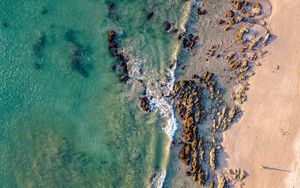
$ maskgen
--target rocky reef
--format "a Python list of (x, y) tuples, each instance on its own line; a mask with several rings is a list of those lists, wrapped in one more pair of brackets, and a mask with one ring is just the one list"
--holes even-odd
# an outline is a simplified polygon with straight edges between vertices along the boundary
[(123, 51), (118, 42), (116, 38), (116, 32), (114, 31), (109, 31), (107, 36), (109, 44), (109, 50), (111, 55), (117, 59), (117, 65), (116, 63), (113, 67), (113, 70), (118, 73), (119, 77), (119, 80), (126, 83), (130, 78), (128, 74), (128, 71), (127, 64), (129, 60), (129, 58)]
[[(192, 55), (191, 59), (200, 59), (199, 65), (193, 61), (191, 65), (182, 63), (180, 72), (183, 78), (178, 80), (173, 89), (170, 99), (175, 101), (174, 107), (177, 113), (177, 117), (181, 125), (174, 147), (180, 146), (178, 157), (187, 168), (180, 166), (182, 173), (203, 186), (223, 188), (233, 186), (238, 182), (239, 185), (243, 184), (243, 180), (247, 175), (246, 171), (242, 169), (234, 169), (222, 166), (220, 161), (224, 153), (222, 146), (224, 132), (236, 123), (243, 113), (241, 104), (247, 100), (246, 91), (250, 89), (249, 78), (255, 75), (255, 68), (261, 65), (258, 61), (268, 53), (264, 48), (269, 43), (272, 36), (266, 26), (265, 17), (267, 16), (263, 6), (258, 2), (243, 0), (232, 0), (222, 7), (221, 11), (215, 15), (210, 15), (210, 11), (215, 11), (204, 4), (210, 2), (206, 1), (201, 4), (193, 6), (190, 22), (185, 32), (179, 35), (178, 39), (182, 40), (182, 49), (189, 49), (183, 53)], [(206, 38), (199, 35), (205, 29), (214, 31), (218, 34), (213, 35), (206, 34), (212, 38)], [(204, 29), (194, 26), (200, 23), (206, 24)], [(198, 21), (200, 15), (202, 20)]]
[[(217, 160), (217, 155), (222, 148), (221, 143), (222, 139), (221, 135), (223, 131), (225, 131), (239, 113), (239, 108), (235, 105), (230, 107), (223, 98), (222, 91), (217, 84), (217, 80), (213, 74), (214, 73), (207, 72), (201, 76), (195, 75), (189, 80), (180, 80), (175, 84), (172, 95), (169, 97), (176, 101), (175, 108), (182, 125), (180, 140), (181, 149), (178, 156), (189, 169), (183, 173), (187, 176), (192, 176), (193, 181), (197, 181), (201, 185), (215, 184), (217, 182), (215, 171), (218, 165)], [(207, 127), (207, 122), (211, 122), (211, 126)]]

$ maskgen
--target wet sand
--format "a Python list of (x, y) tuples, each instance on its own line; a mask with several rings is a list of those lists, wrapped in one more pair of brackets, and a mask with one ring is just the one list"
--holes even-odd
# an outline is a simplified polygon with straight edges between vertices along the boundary
[(249, 100), (243, 105), (244, 115), (240, 121), (225, 133), (225, 140), (224, 145), (226, 153), (229, 157), (227, 158), (228, 166), (246, 169), (249, 174), (245, 181), (245, 187), (253, 188), (258, 187), (262, 188), (267, 187), (280, 188), (285, 186), (289, 188), (296, 187), (300, 187), (300, 167), (299, 160), (300, 134), (299, 124), (300, 120), (300, 84), (299, 80), (300, 76), (300, 37), (300, 1), (276, 0), (270, 0), (272, 7), (272, 14), (267, 20), (268, 26), (271, 32), (276, 36), (267, 49), (269, 53), (261, 62), (263, 65), (256, 70), (256, 75), (250, 81), (250, 90), (247, 94)]

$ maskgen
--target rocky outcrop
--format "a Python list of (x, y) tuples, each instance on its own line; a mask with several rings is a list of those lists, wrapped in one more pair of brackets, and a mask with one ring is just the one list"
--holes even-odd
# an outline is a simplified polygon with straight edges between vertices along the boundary
[(123, 51), (123, 50), (117, 42), (116, 37), (116, 32), (112, 31), (111, 30), (108, 34), (109, 50), (111, 55), (117, 59), (117, 64), (113, 66), (113, 70), (118, 73), (119, 77), (119, 80), (125, 83), (130, 79), (128, 72), (127, 64), (129, 60), (129, 58)]

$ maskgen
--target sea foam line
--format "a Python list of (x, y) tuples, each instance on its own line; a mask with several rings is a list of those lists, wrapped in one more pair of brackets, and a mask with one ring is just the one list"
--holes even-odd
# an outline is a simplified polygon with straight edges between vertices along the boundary
[[(153, 186), (157, 188), (162, 188), (167, 174), (166, 170), (167, 168), (170, 151), (171, 141), (172, 141), (178, 126), (177, 120), (176, 120), (173, 106), (174, 100), (167, 97), (171, 94), (175, 83), (175, 71), (177, 67), (177, 57), (180, 51), (181, 47), (181, 43), (176, 42), (173, 47), (173, 54), (171, 54), (171, 58), (175, 62), (169, 70), (168, 81), (164, 87), (160, 87), (160, 83), (157, 83), (153, 78), (148, 79), (146, 74), (141, 75), (139, 70), (141, 65), (144, 63), (145, 59), (141, 63), (141, 59), (135, 58), (130, 58), (133, 60), (131, 65), (132, 67), (131, 78), (134, 80), (142, 80), (146, 86), (146, 96), (150, 99), (150, 103), (153, 109), (157, 109), (161, 115), (166, 121), (166, 125), (162, 129), (168, 137), (169, 139), (168, 143), (165, 146), (165, 154), (164, 158), (166, 161), (166, 163), (162, 163), (161, 172), (157, 174), (157, 176)], [(187, 23), (191, 13), (192, 6), (197, 5), (198, 0), (194, 0), (193, 2), (186, 4), (185, 10), (182, 15), (179, 21), (180, 24), (179, 27), (182, 31), (185, 31), (185, 27)], [(154, 80), (155, 86), (153, 90), (151, 86), (153, 83)], [(163, 95), (159, 94), (163, 92)]]

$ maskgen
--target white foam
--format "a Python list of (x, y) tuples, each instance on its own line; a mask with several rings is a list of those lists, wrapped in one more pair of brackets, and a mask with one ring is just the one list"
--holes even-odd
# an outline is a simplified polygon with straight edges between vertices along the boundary
[(158, 188), (162, 188), (166, 177), (166, 170), (162, 170), (161, 172), (157, 173), (156, 174), (153, 178), (151, 182), (151, 187)]
[(170, 95), (173, 89), (174, 84), (175, 80), (175, 73), (177, 61), (174, 61), (174, 64), (172, 68), (168, 70), (168, 82), (164, 86), (160, 86), (160, 83), (156, 82), (155, 73), (149, 72), (143, 69), (144, 73), (141, 73), (140, 69), (147, 63), (146, 58), (143, 57), (136, 52), (133, 55), (133, 49), (129, 48), (126, 50), (130, 57), (130, 61), (128, 62), (129, 74), (130, 78), (134, 80), (143, 80), (147, 88), (146, 92), (146, 96), (150, 99), (150, 104), (153, 110), (157, 109), (161, 115), (165, 120), (166, 124), (162, 129), (166, 134), (171, 141), (177, 129), (177, 121), (175, 117), (173, 106), (173, 101), (166, 97), (164, 97)]
[[(164, 117), (166, 118), (166, 126), (162, 129), (166, 134), (169, 138), (171, 141), (178, 127), (177, 121), (175, 117), (173, 106), (173, 100), (164, 97), (160, 97), (156, 98), (156, 97), (152, 95), (154, 97), (151, 101), (152, 105), (159, 110), (160, 114)], [(175, 81), (175, 72), (177, 64), (177, 61), (173, 61), (175, 62), (169, 73), (170, 73), (169, 80), (166, 84), (166, 86), (160, 88), (163, 92), (164, 96), (167, 96), (171, 94)], [(155, 94), (155, 92), (151, 91), (147, 91), (147, 93), (151, 94)]]

